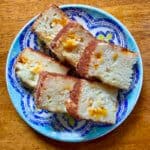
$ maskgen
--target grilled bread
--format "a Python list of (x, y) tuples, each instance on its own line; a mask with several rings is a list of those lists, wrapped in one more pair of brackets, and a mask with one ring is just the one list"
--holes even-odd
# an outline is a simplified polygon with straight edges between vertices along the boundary
[(85, 80), (79, 80), (75, 85), (70, 95), (70, 100), (66, 101), (66, 107), (69, 114), (76, 118), (82, 119), (91, 120), (98, 122), (104, 123), (113, 124), (116, 122), (116, 116), (118, 105), (117, 96), (118, 90), (102, 84), (97, 82), (89, 82)]
[(48, 9), (41, 13), (34, 23), (32, 27), (33, 32), (35, 32), (41, 40), (45, 42), (45, 43), (49, 48), (49, 46), (51, 42), (56, 36), (63, 27), (70, 21), (65, 13), (55, 5), (54, 4), (50, 6), (49, 9)]
[(84, 53), (81, 58), (77, 68), (77, 72), (82, 76), (86, 77), (87, 78), (96, 78), (109, 85), (117, 87), (121, 89), (128, 89), (131, 83), (133, 71), (133, 66), (136, 62), (136, 57), (138, 56), (134, 53), (124, 48), (107, 43), (104, 42), (94, 41), (90, 47)]
[(53, 73), (67, 74), (68, 70), (69, 69), (65, 67), (58, 62), (54, 61), (51, 57), (48, 56), (43, 54), (40, 52), (33, 50), (30, 48), (25, 48), (18, 57), (16, 61), (15, 67), (15, 71), (17, 75), (27, 88), (34, 89), (37, 84), (38, 79), (39, 77), (39, 73), (42, 71), (55, 72)]
[(77, 79), (72, 77), (60, 75), (58, 74), (54, 74), (46, 72), (42, 72), (40, 75), (40, 76), (37, 87), (35, 91), (35, 99), (36, 105), (38, 108), (45, 109), (51, 112), (63, 113), (67, 113), (66, 112), (65, 102), (69, 99), (70, 99), (70, 92), (73, 88), (74, 84), (76, 83)]

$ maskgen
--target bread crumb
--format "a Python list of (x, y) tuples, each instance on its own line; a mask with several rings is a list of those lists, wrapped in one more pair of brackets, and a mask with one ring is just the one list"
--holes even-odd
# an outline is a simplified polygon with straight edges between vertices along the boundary
[(92, 106), (93, 102), (93, 99), (89, 99), (88, 104), (88, 106)]

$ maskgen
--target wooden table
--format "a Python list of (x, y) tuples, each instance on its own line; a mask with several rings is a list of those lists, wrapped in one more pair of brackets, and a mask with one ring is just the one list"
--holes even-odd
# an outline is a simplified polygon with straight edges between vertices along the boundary
[[(110, 149), (113, 150), (137, 150), (139, 149), (146, 150), (150, 149), (150, 48), (149, 44), (150, 42), (150, 1), (148, 0), (90, 0), (61, 0), (57, 1), (51, 0), (1, 0), (0, 3), (0, 150), (55, 150), (61, 149), (68, 150), (85, 150), (99, 150), (101, 149), (106, 150)], [(58, 142), (44, 137), (37, 133), (26, 124), (19, 116), (12, 105), (9, 97), (7, 92), (5, 80), (5, 67), (7, 55), (9, 49), (12, 41), (20, 29), (29, 20), (47, 7), (51, 3), (55, 3), (59, 5), (67, 3), (82, 3), (92, 5), (103, 9), (109, 12), (119, 19), (129, 30), (135, 38), (140, 48), (143, 60), (144, 70), (144, 82), (142, 91), (138, 102), (133, 112), (123, 124), (118, 128), (108, 135), (100, 139), (85, 143), (74, 144)]]

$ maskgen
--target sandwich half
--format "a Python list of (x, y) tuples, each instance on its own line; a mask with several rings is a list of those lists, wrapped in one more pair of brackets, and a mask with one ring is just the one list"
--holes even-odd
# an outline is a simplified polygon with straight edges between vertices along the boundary
[(40, 75), (40, 76), (37, 87), (36, 88), (34, 96), (35, 97), (35, 101), (37, 108), (44, 109), (45, 109), (51, 112), (64, 113), (68, 112), (66, 110), (65, 102), (69, 99), (70, 99), (70, 93), (72, 90), (77, 80), (78, 79), (68, 76), (66, 76), (58, 74), (50, 73), (46, 72), (42, 72)]
[(68, 70), (69, 69), (58, 62), (54, 60), (50, 57), (42, 53), (37, 51), (30, 48), (27, 48), (23, 50), (17, 58), (16, 61), (15, 66), (14, 66), (16, 74), (18, 77), (26, 87), (30, 89), (34, 89), (36, 86), (38, 81), (39, 75), (41, 71), (45, 71), (63, 74), (67, 74)]
[(45, 42), (45, 43), (49, 48), (49, 46), (51, 42), (61, 30), (69, 21), (70, 23), (70, 21), (66, 14), (57, 6), (53, 4), (51, 5), (50, 5), (49, 9), (48, 9), (41, 13), (35, 21), (32, 27), (33, 32), (35, 32), (41, 40)]
[(62, 61), (66, 61), (67, 62), (71, 65), (75, 67), (76, 67), (79, 62), (80, 58), (81, 58), (82, 54), (88, 45), (95, 39), (92, 35), (91, 33), (84, 29), (81, 25), (76, 22), (71, 22), (63, 28), (52, 42), (50, 46), (50, 48), (55, 55)]
[(128, 89), (131, 83), (132, 79), (133, 70), (133, 66), (136, 62), (137, 56), (137, 54), (128, 50), (128, 49), (113, 45), (105, 42), (97, 41), (95, 40), (84, 52), (77, 67), (77, 72), (82, 76), (88, 78), (96, 78), (109, 85), (114, 86), (121, 89)]
[(67, 112), (71, 115), (76, 118), (90, 120), (97, 122), (99, 122), (109, 124), (115, 124), (116, 120), (116, 115), (118, 108), (118, 102), (117, 100), (118, 90), (109, 86), (103, 84), (98, 82), (91, 82), (84, 80), (80, 79), (75, 85), (70, 95), (70, 100), (66, 101), (66, 104)]

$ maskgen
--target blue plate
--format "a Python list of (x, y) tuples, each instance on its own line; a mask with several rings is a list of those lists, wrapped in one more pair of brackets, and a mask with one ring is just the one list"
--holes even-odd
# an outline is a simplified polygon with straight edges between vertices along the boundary
[(141, 90), (143, 77), (143, 73), (142, 62), (139, 49), (134, 39), (126, 27), (115, 18), (111, 15), (104, 11), (90, 6), (82, 5), (64, 5), (60, 7), (69, 17), (83, 25), (87, 29), (95, 36), (99, 39), (107, 41), (123, 47), (126, 47), (138, 53), (139, 55), (138, 61), (134, 67), (134, 71), (133, 78), (131, 86), (129, 90), (120, 90), (118, 95), (119, 105), (116, 124), (112, 125), (107, 125), (84, 120), (78, 121), (65, 114), (58, 114), (50, 113), (44, 110), (37, 109), (35, 106), (34, 101), (32, 94), (22, 87), (18, 79), (16, 78), (15, 73), (13, 68), (16, 58), (23, 48), (30, 47), (34, 49), (39, 50), (40, 46), (38, 42), (37, 37), (34, 33), (31, 32), (31, 27), (36, 17), (30, 20), (23, 28), (18, 34), (12, 44), (8, 55), (6, 69), (6, 79), (8, 91), (12, 102), (17, 111), (23, 120), (30, 126), (38, 132), (50, 138), (61, 141), (72, 142), (79, 142), (86, 141), (98, 138), (103, 136), (110, 132), (120, 125), (127, 117), (131, 112), (136, 104)]

